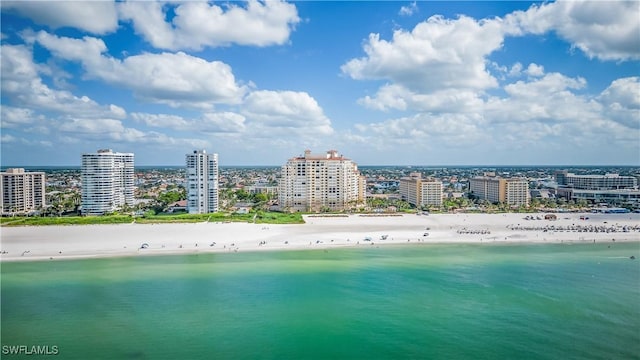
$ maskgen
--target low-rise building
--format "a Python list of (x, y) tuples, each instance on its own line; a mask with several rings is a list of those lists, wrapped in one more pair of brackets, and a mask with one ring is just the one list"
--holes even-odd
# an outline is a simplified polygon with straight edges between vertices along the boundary
[(567, 187), (558, 187), (557, 192), (558, 196), (566, 199), (567, 200), (581, 201), (582, 200), (592, 204), (600, 204), (604, 203), (612, 205), (624, 205), (636, 208), (640, 208), (640, 190), (634, 189), (604, 190), (596, 190), (578, 189)]
[(278, 193), (278, 188), (277, 186), (273, 186), (262, 184), (257, 184), (253, 185), (247, 186), (244, 188), (248, 193), (253, 194), (258, 194), (262, 193), (264, 194), (273, 195)]
[(534, 199), (554, 199), (555, 197), (555, 191), (551, 189), (535, 189), (530, 191), (531, 198)]

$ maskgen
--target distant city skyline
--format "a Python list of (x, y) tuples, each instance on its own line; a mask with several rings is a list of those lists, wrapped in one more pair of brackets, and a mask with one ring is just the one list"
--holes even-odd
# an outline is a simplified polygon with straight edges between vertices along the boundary
[(186, 152), (201, 148), (219, 155), (219, 166), (278, 166), (308, 148), (317, 153), (334, 148), (360, 165), (464, 166), (640, 165), (640, 8), (636, 1), (498, 2), (418, 2), (400, 1), (376, 2), (178, 2), (31, 2), (1, 1), (1, 166), (80, 166), (80, 154), (103, 148), (136, 155), (136, 166), (181, 166)]

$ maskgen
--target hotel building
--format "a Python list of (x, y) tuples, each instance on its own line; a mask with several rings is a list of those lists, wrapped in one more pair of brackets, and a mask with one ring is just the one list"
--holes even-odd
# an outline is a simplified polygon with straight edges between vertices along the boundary
[(45, 172), (27, 172), (22, 168), (10, 168), (0, 174), (0, 202), (2, 214), (27, 213), (42, 209), (45, 205)]
[(528, 205), (530, 200), (529, 185), (527, 180), (522, 178), (505, 178), (483, 176), (470, 179), (470, 193), (480, 199), (488, 201), (492, 203), (504, 203), (517, 206), (524, 205)]
[(191, 214), (197, 214), (217, 212), (219, 208), (218, 181), (218, 154), (213, 153), (209, 154), (204, 150), (196, 151), (190, 154), (186, 154), (186, 166), (187, 206), (187, 211)]
[(621, 176), (617, 174), (593, 175), (577, 175), (563, 171), (556, 171), (554, 175), (558, 185), (557, 190), (558, 196), (570, 200), (578, 201), (582, 200), (593, 203), (604, 203), (616, 205), (628, 205), (640, 207), (640, 190), (638, 190), (638, 183), (636, 178), (632, 176)]
[(401, 199), (417, 207), (426, 206), (441, 206), (443, 202), (443, 187), (442, 182), (434, 179), (423, 179), (420, 173), (411, 173), (409, 177), (401, 178), (399, 182), (399, 190), (401, 197)]
[(82, 188), (82, 215), (101, 215), (115, 211), (125, 205), (134, 206), (134, 154), (114, 152), (108, 148), (96, 152), (82, 154), (81, 178)]
[(351, 209), (365, 203), (366, 178), (360, 175), (356, 163), (332, 150), (328, 151), (324, 154), (312, 154), (310, 150), (306, 150), (303, 156), (295, 157), (288, 160), (281, 170), (281, 177), (279, 183), (279, 206), (284, 211), (318, 212), (323, 210), (340, 211)]
[(565, 186), (577, 189), (592, 190), (609, 190), (630, 189), (637, 188), (638, 184), (636, 178), (632, 176), (621, 176), (618, 174), (592, 175), (576, 175), (565, 170), (563, 171), (556, 171), (554, 175), (557, 183), (560, 186)]

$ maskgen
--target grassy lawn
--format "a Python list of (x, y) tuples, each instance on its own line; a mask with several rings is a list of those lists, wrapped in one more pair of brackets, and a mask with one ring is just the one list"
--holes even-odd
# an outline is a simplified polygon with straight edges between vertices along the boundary
[(241, 222), (250, 222), (253, 216), (248, 214), (244, 215), (223, 213), (213, 213), (211, 214), (170, 214), (146, 215), (143, 217), (136, 218), (136, 223), (183, 223), (206, 222), (206, 221), (213, 222), (224, 222), (228, 221)]
[(256, 223), (275, 224), (300, 224), (304, 223), (301, 213), (291, 213), (265, 212), (259, 212), (256, 218)]
[(34, 225), (38, 226), (51, 225), (79, 225), (131, 223), (135, 220), (136, 223), (147, 224), (154, 223), (180, 223), (215, 222), (244, 222), (251, 223), (255, 220), (256, 223), (272, 224), (299, 224), (304, 223), (301, 214), (289, 214), (270, 212), (259, 212), (257, 216), (255, 213), (245, 214), (213, 213), (209, 214), (169, 214), (149, 215), (134, 218), (128, 215), (84, 216), (54, 217), (8, 217), (0, 218), (0, 225), (5, 226), (29, 226)]
[(80, 225), (103, 224), (110, 224), (131, 223), (134, 219), (128, 215), (111, 215), (109, 216), (87, 216), (83, 217), (79, 216), (59, 217), (18, 217), (2, 218), (1, 222), (2, 226), (14, 226), (37, 225)]

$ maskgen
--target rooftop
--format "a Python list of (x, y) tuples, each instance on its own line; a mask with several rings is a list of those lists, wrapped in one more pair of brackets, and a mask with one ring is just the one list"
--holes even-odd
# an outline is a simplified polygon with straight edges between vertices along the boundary
[(347, 160), (351, 160), (342, 156), (344, 155), (339, 154), (337, 150), (330, 150), (323, 154), (312, 154), (310, 150), (305, 150), (304, 156), (295, 157), (291, 159), (294, 160)]

